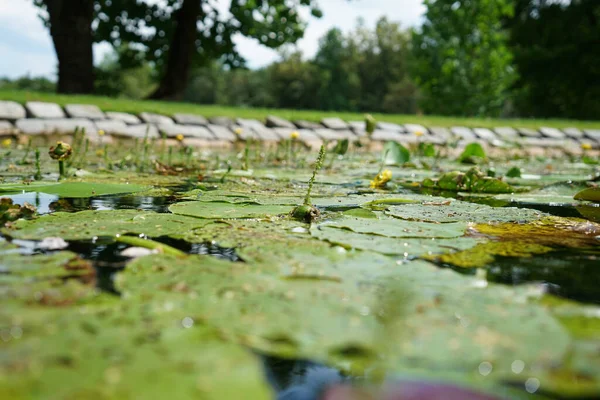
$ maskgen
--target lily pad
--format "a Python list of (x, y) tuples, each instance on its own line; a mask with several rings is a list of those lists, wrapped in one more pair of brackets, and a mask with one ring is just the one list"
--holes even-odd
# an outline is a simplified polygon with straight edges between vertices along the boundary
[(525, 222), (537, 220), (548, 215), (536, 210), (511, 207), (492, 207), (485, 205), (465, 202), (457, 201), (439, 203), (439, 202), (424, 204), (410, 204), (394, 206), (389, 207), (386, 213), (396, 218), (408, 220), (441, 223), (447, 223), (464, 221), (469, 222), (481, 223), (504, 222)]
[(359, 233), (398, 238), (455, 238), (463, 236), (467, 225), (463, 222), (455, 222), (443, 224), (409, 221), (386, 217), (380, 215), (380, 219), (366, 218), (361, 218), (345, 216), (321, 223), (320, 227), (326, 226), (327, 227), (348, 230)]
[(579, 200), (583, 200), (595, 202), (600, 202), (600, 187), (591, 187), (578, 192), (574, 197), (574, 199)]
[(194, 201), (190, 202), (184, 202), (173, 204), (168, 209), (174, 214), (184, 215), (202, 218), (211, 219), (244, 218), (261, 218), (285, 214), (289, 214), (293, 208), (292, 206), (277, 205), (265, 205), (246, 203), (241, 203), (235, 204), (223, 202), (209, 202)]
[(33, 220), (20, 220), (14, 223), (11, 229), (4, 228), (3, 233), (16, 239), (39, 240), (48, 237), (60, 237), (66, 240), (89, 240), (95, 237), (121, 235), (130, 233), (135, 234), (144, 234), (150, 237), (156, 237), (174, 234), (204, 226), (206, 222), (200, 219), (176, 215), (134, 210), (114, 210), (109, 211), (85, 211), (74, 213), (59, 212), (41, 217)]
[(479, 193), (511, 193), (516, 190), (501, 179), (486, 176), (475, 167), (466, 172), (454, 171), (443, 174), (437, 179), (426, 178), (422, 183), (422, 187), (451, 191), (461, 191)]
[(62, 197), (75, 198), (82, 198), (95, 196), (141, 192), (149, 189), (149, 186), (122, 184), (82, 182), (66, 182), (54, 184), (37, 184), (15, 185), (2, 185), (0, 192), (5, 193), (16, 193), (24, 191), (29, 192), (37, 192), (55, 195)]

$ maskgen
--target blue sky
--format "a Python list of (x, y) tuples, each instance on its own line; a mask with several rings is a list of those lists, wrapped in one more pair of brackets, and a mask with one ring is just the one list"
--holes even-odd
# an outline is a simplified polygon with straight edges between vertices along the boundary
[[(27, 74), (34, 76), (45, 76), (54, 78), (56, 70), (56, 59), (50, 35), (37, 16), (37, 10), (32, 4), (32, 0), (0, 0), (0, 77), (5, 76), (13, 78)], [(305, 37), (298, 42), (298, 46), (308, 58), (314, 54), (318, 45), (318, 39), (330, 28), (337, 27), (345, 31), (351, 30), (359, 17), (364, 18), (368, 26), (374, 26), (377, 19), (384, 15), (394, 21), (400, 22), (405, 27), (419, 25), (424, 9), (421, 0), (353, 0), (349, 2), (345, 0), (320, 0), (319, 4), (325, 15), (321, 20), (308, 17), (309, 25)], [(279, 57), (275, 51), (260, 46), (256, 41), (239, 36), (235, 39), (239, 51), (248, 61), (249, 67), (259, 67), (270, 63)], [(96, 63), (111, 48), (105, 44), (99, 44), (94, 49)], [(229, 0), (216, 0), (223, 9), (228, 8)]]

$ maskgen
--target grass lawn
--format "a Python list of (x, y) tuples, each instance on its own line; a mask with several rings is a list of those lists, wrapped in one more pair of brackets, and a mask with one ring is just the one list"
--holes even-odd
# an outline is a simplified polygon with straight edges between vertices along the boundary
[[(319, 121), (325, 117), (339, 117), (347, 121), (356, 120), (363, 120), (363, 114), (359, 113), (275, 109), (231, 107), (160, 101), (135, 100), (84, 95), (62, 95), (37, 92), (0, 90), (0, 100), (11, 100), (21, 103), (28, 101), (44, 101), (57, 103), (63, 105), (71, 103), (98, 105), (103, 111), (119, 111), (133, 113), (139, 113), (143, 111), (152, 112), (169, 115), (176, 113), (186, 113), (202, 115), (206, 117), (223, 116), (245, 118), (252, 118), (262, 120), (268, 115), (275, 115), (289, 120), (302, 119), (312, 121)], [(409, 123), (421, 124), (429, 127), (434, 126), (448, 127), (453, 126), (484, 127), (493, 127), (504, 126), (523, 127), (536, 129), (544, 126), (560, 128), (574, 127), (582, 129), (600, 129), (600, 121), (586, 121), (551, 119), (503, 119), (448, 117), (422, 115), (373, 114), (377, 120), (402, 124)]]

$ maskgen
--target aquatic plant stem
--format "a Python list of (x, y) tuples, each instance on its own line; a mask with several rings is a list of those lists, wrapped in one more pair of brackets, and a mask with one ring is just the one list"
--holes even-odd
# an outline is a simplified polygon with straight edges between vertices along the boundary
[(36, 180), (40, 180), (42, 179), (41, 168), (40, 149), (36, 149), (35, 152), (35, 164), (36, 172), (34, 176), (35, 181)]
[(314, 168), (313, 173), (309, 181), (308, 186), (307, 192), (303, 204), (309, 207), (312, 203), (311, 198), (311, 194), (315, 179), (318, 172), (321, 168), (323, 164), (325, 156), (325, 145), (321, 145), (318, 157)]
[(135, 236), (117, 236), (115, 241), (133, 246), (146, 248), (152, 250), (156, 250), (161, 253), (166, 254), (178, 256), (183, 256), (187, 255), (186, 253), (168, 245), (148, 239), (143, 238)]
[(65, 162), (63, 160), (59, 160), (58, 162), (59, 166), (59, 180), (66, 178), (65, 166)]

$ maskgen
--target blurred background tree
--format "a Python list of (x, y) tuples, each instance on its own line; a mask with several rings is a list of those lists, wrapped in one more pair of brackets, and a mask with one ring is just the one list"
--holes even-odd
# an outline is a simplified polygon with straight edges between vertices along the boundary
[[(0, 79), (0, 87), (72, 93), (94, 93), (140, 99), (148, 97), (220, 105), (392, 113), (420, 113), (469, 116), (547, 117), (597, 119), (600, 113), (600, 33), (600, 0), (425, 0), (426, 10), (423, 26), (412, 30), (406, 29), (382, 16), (372, 28), (360, 20), (350, 33), (333, 28), (324, 34), (314, 57), (307, 59), (293, 44), (307, 28), (298, 11), (304, 9), (320, 15), (315, 0), (232, 0), (227, 16), (221, 15), (210, 0), (167, 0), (151, 3), (135, 0), (83, 0), (76, 2), (61, 0), (32, 0), (44, 10), (41, 14), (50, 30), (59, 61), (58, 82), (27, 76), (16, 80)], [(237, 33), (256, 39), (266, 46), (279, 49), (280, 59), (264, 68), (249, 70), (236, 50), (231, 36)], [(115, 50), (94, 68), (91, 50), (92, 42), (109, 42)]]
[(512, 63), (512, 55), (508, 45), (508, 36), (503, 26), (503, 20), (512, 16), (513, 5), (511, 0), (424, 0), (427, 7), (424, 24), (420, 30), (413, 35), (413, 56), (412, 73), (423, 94), (422, 105), (425, 112), (446, 115), (481, 116), (498, 116), (502, 110), (516, 76)]

